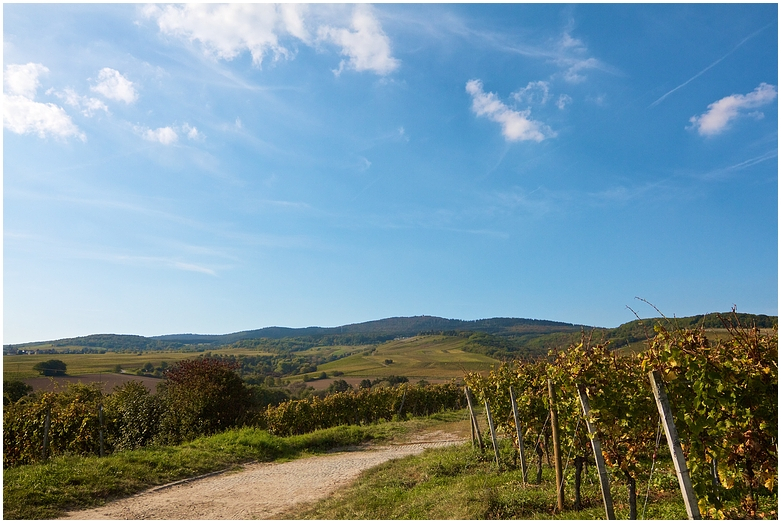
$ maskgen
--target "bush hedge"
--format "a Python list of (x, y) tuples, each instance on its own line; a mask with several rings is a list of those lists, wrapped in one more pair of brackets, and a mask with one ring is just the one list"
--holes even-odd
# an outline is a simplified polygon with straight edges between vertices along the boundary
[(171, 445), (241, 426), (257, 427), (279, 436), (302, 434), (342, 425), (364, 425), (408, 415), (427, 415), (444, 410), (459, 409), (465, 407), (462, 389), (454, 384), (426, 386), (404, 384), (398, 387), (352, 390), (331, 394), (323, 398), (315, 396), (307, 399), (283, 402), (277, 406), (269, 405), (268, 395), (244, 384), (228, 363), (208, 358), (181, 362), (166, 370), (164, 381), (153, 394), (142, 383), (132, 381), (115, 388), (112, 393), (104, 394), (97, 385), (70, 385), (65, 391), (32, 394), (3, 407), (3, 468), (42, 461), (45, 415), (50, 412), (49, 455), (97, 455), (100, 447), (99, 408), (103, 407), (103, 438), (105, 452), (135, 449), (152, 445)]

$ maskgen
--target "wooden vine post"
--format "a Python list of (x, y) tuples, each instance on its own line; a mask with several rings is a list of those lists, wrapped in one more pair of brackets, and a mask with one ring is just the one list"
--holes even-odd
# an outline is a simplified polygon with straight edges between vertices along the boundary
[(609, 478), (602, 453), (601, 446), (596, 430), (590, 420), (590, 404), (585, 389), (582, 385), (578, 385), (578, 392), (581, 404), (583, 409), (585, 421), (595, 458), (606, 515), (607, 520), (614, 520), (615, 516), (610, 488)]
[(511, 385), (509, 389), (514, 418), (519, 447), (519, 453), (522, 475), (522, 479), (524, 487), (528, 481), (528, 471), (525, 458), (523, 434), (521, 428), (516, 401), (515, 399), (513, 387)]
[(47, 406), (47, 408), (44, 423), (43, 441), (43, 445), (42, 454), (43, 460), (47, 459), (49, 443), (49, 436), (51, 420), (51, 406)]
[(664, 384), (658, 371), (650, 371), (649, 378), (652, 388), (671, 454), (689, 519), (701, 519), (698, 504), (694, 492), (678, 434), (674, 423), (672, 411), (664, 388)]
[(478, 442), (480, 448), (482, 451), (484, 447), (473, 405), (473, 400), (471, 392), (467, 386), (465, 386), (465, 393), (470, 414), (471, 421), (472, 437), (473, 446), (476, 438)]
[(99, 453), (100, 457), (104, 457), (104, 426), (103, 407), (101, 404), (99, 407)]
[(486, 412), (488, 422), (493, 445), (497, 466), (500, 466), (500, 459), (498, 445), (495, 431), (495, 427), (493, 421), (488, 400), (489, 399), (485, 399), (484, 401)]
[(403, 408), (407, 390), (406, 387), (405, 387), (401, 401), (400, 407), (398, 412), (398, 416), (401, 416), (402, 410)]
[(548, 379), (548, 388), (550, 403), (550, 408), (552, 435), (553, 440), (555, 469), (557, 492), (557, 501), (558, 511), (562, 512), (564, 508), (564, 486), (560, 442), (558, 420), (555, 406), (556, 400), (554, 386), (552, 380)]

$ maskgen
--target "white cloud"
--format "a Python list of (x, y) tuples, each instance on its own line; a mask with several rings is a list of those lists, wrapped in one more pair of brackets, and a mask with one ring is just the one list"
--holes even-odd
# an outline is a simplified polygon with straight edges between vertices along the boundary
[(7, 94), (3, 93), (3, 127), (17, 134), (35, 134), (42, 139), (50, 135), (59, 138), (74, 136), (85, 142), (86, 137), (72, 121), (69, 115), (60, 107), (51, 103), (42, 103), (33, 101), (40, 83), (38, 77), (50, 70), (41, 64), (28, 63), (24, 65), (18, 64), (11, 64), (5, 67), (4, 84)]
[(570, 32), (574, 23), (570, 21), (568, 29), (563, 34), (558, 44), (558, 52), (559, 56), (554, 60), (556, 64), (565, 69), (561, 74), (566, 82), (575, 84), (584, 82), (587, 78), (584, 73), (591, 69), (596, 69), (614, 72), (607, 66), (594, 57), (589, 57), (586, 45), (580, 40), (571, 36)]
[(745, 95), (734, 94), (721, 99), (709, 105), (707, 111), (701, 115), (690, 117), (692, 127), (697, 129), (699, 134), (705, 136), (713, 136), (722, 132), (728, 128), (730, 121), (743, 115), (752, 116), (762, 118), (763, 114), (759, 112), (748, 112), (747, 109), (753, 109), (770, 103), (777, 98), (777, 91), (775, 86), (763, 82), (753, 91)]
[(515, 100), (521, 103), (538, 104), (544, 105), (551, 97), (549, 90), (549, 83), (544, 81), (537, 81), (535, 82), (529, 82), (526, 87), (520, 89), (511, 95)]
[(131, 81), (124, 77), (119, 71), (109, 68), (102, 68), (98, 75), (98, 84), (91, 87), (91, 90), (100, 94), (109, 99), (125, 102), (127, 105), (133, 102), (139, 97)]
[(52, 90), (47, 91), (47, 93), (51, 91), (59, 98), (63, 100), (67, 104), (81, 110), (82, 114), (89, 117), (93, 116), (97, 111), (101, 110), (108, 113), (108, 107), (101, 100), (80, 95), (70, 88), (66, 88), (63, 92), (55, 92)]
[(286, 31), (293, 36), (303, 41), (308, 44), (311, 43), (311, 37), (304, 23), (303, 16), (308, 6), (301, 4), (282, 4), (277, 6), (280, 15), (282, 20), (282, 24)]
[(354, 8), (351, 24), (352, 30), (327, 26), (319, 27), (318, 36), (320, 40), (331, 42), (341, 47), (341, 54), (348, 57), (347, 61), (343, 60), (335, 74), (340, 74), (347, 67), (356, 71), (372, 71), (381, 75), (389, 74), (399, 67), (400, 61), (392, 56), (389, 38), (383, 32), (379, 22), (374, 16), (369, 6), (360, 4)]
[(570, 66), (562, 73), (565, 80), (570, 83), (580, 83), (586, 80), (586, 76), (580, 72), (590, 69), (598, 69), (601, 65), (597, 59), (592, 57), (585, 59), (562, 59), (559, 61), (561, 64)]
[(194, 264), (181, 262), (177, 261), (170, 261), (169, 264), (176, 269), (195, 272), (216, 276), (216, 272), (209, 268)]
[(186, 38), (191, 41), (199, 40), (206, 51), (222, 59), (231, 60), (245, 50), (249, 51), (256, 66), (261, 66), (264, 57), (268, 52), (273, 53), (274, 59), (287, 58), (291, 55), (290, 51), (279, 43), (278, 33), (282, 34), (287, 33), (305, 42), (310, 39), (302, 18), (302, 10), (299, 6), (264, 4), (186, 4), (161, 8), (155, 5), (145, 7), (144, 13), (147, 17), (156, 19), (159, 28), (162, 33)]
[(578, 52), (585, 52), (586, 48), (582, 41), (576, 38), (573, 38), (570, 33), (574, 25), (574, 20), (570, 19), (567, 25), (568, 25), (559, 42), (559, 46), (561, 49), (577, 51)]
[(136, 127), (136, 131), (140, 133), (142, 137), (146, 140), (154, 142), (158, 142), (164, 145), (169, 145), (175, 143), (178, 139), (178, 135), (172, 127), (168, 126), (155, 129), (147, 129)]
[(500, 101), (495, 93), (484, 93), (481, 80), (470, 80), (466, 85), (466, 91), (473, 97), (472, 109), (476, 115), (486, 117), (493, 121), (501, 124), (503, 137), (509, 141), (520, 141), (531, 140), (540, 142), (546, 138), (555, 137), (556, 133), (543, 123), (529, 118), (530, 110), (520, 112), (513, 110)]
[(73, 135), (85, 142), (86, 137), (72, 121), (62, 108), (54, 104), (36, 102), (23, 96), (3, 94), (3, 126), (16, 134), (36, 134), (42, 138), (50, 135), (60, 138), (66, 138)]
[(203, 140), (204, 138), (203, 134), (198, 131), (196, 127), (191, 126), (186, 122), (181, 128), (182, 132), (184, 132), (190, 140)]
[(29, 99), (34, 98), (40, 85), (38, 78), (41, 75), (49, 72), (49, 69), (41, 64), (31, 63), (25, 64), (13, 64), (6, 66), (6, 71), (4, 77), (4, 91), (9, 94), (22, 96)]
[(569, 95), (563, 94), (561, 95), (560, 95), (556, 102), (556, 106), (561, 110), (563, 110), (568, 104), (572, 103), (572, 99)]
[(601, 107), (605, 105), (606, 103), (606, 94), (602, 93), (603, 94), (595, 95), (589, 95), (586, 97), (586, 101), (587, 101)]
[(271, 55), (275, 60), (292, 58), (295, 53), (281, 41), (287, 38), (312, 46), (324, 43), (335, 44), (341, 48), (341, 54), (348, 57), (340, 63), (337, 74), (346, 69), (374, 72), (383, 76), (398, 68), (400, 61), (392, 57), (390, 42), (369, 6), (357, 4), (353, 9), (348, 29), (340, 23), (320, 24), (317, 30), (310, 30), (307, 23), (316, 17), (309, 16), (312, 9), (333, 19), (334, 10), (293, 4), (256, 4), (233, 4), (221, 5), (203, 4), (169, 5), (164, 7), (149, 5), (143, 9), (143, 15), (156, 21), (161, 33), (200, 42), (206, 52), (220, 59), (231, 60), (246, 51), (250, 53), (255, 66), (260, 67), (266, 56)]

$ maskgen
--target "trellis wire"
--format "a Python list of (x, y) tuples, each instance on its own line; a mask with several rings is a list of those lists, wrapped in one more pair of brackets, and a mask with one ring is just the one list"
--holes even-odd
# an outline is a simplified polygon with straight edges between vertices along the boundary
[(661, 416), (660, 416), (658, 424), (656, 441), (656, 445), (652, 459), (652, 462), (647, 488), (641, 519), (644, 519), (645, 513), (650, 492), (651, 481), (653, 474), (656, 459), (661, 439), (662, 433), (661, 420)]
[(539, 444), (542, 437), (547, 426), (547, 424), (550, 419), (550, 411), (544, 423), (543, 427), (538, 436), (538, 438), (534, 447), (536, 449)]
[(581, 419), (579, 416), (574, 432), (572, 441), (569, 452), (567, 457), (565, 466), (564, 470), (562, 474), (562, 481), (559, 486), (559, 490), (563, 487), (565, 480), (566, 476), (566, 472), (568, 468), (569, 462), (572, 452), (574, 448), (575, 440)]

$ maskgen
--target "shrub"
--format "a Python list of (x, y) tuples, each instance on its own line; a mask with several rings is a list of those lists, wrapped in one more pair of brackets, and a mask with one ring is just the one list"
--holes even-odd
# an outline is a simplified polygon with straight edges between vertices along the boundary
[(37, 371), (41, 374), (45, 376), (58, 376), (66, 374), (66, 364), (60, 360), (55, 359), (51, 359), (44, 362), (39, 362), (33, 366), (33, 370)]
[(327, 389), (326, 389), (328, 393), (340, 392), (344, 392), (353, 389), (344, 379), (340, 379), (336, 380), (329, 385)]
[(159, 432), (162, 412), (162, 406), (158, 397), (150, 393), (144, 385), (136, 381), (131, 381), (115, 388), (113, 393), (106, 398), (104, 411), (107, 428), (107, 445), (116, 450), (122, 450), (139, 448), (150, 444)]
[(290, 399), (290, 393), (285, 389), (280, 389), (278, 388), (272, 389), (267, 386), (258, 385), (248, 387), (252, 394), (253, 409), (264, 408), (270, 405), (275, 406)]
[(20, 380), (14, 379), (12, 380), (3, 380), (3, 406), (19, 401), (18, 400), (32, 392), (33, 388)]
[(161, 419), (160, 442), (172, 444), (221, 431), (238, 425), (246, 419), (251, 402), (251, 393), (242, 380), (234, 370), (235, 366), (226, 362), (210, 358), (190, 360), (181, 360), (165, 371), (165, 380), (158, 388), (164, 408), (164, 413)]

